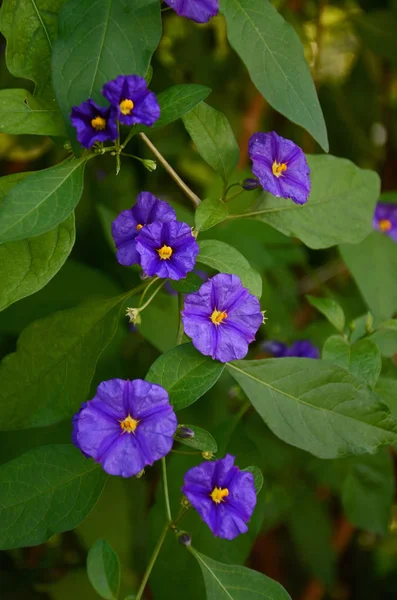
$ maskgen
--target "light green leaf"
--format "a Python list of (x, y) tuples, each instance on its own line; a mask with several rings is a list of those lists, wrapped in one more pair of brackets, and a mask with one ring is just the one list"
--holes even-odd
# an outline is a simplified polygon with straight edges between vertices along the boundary
[(55, 104), (49, 108), (47, 104), (43, 104), (39, 101), (27, 91), (22, 89), (5, 89), (0, 91), (0, 132), (11, 134), (32, 134), (65, 137), (66, 132), (63, 120), (58, 108)]
[(193, 403), (206, 393), (218, 380), (224, 369), (223, 364), (199, 353), (191, 344), (183, 344), (172, 349), (161, 356), (153, 363), (146, 377), (148, 381), (161, 385), (168, 391), (171, 403), (177, 411), (188, 406)]
[(0, 548), (7, 549), (41, 544), (55, 534), (72, 529), (82, 521), (94, 506), (108, 477), (99, 465), (86, 458), (73, 445), (53, 445), (34, 449), (6, 464), (0, 467)]
[(230, 175), (238, 163), (239, 157), (239, 149), (232, 130), (229, 123), (224, 115), (202, 101), (200, 104), (183, 117), (184, 124), (188, 132), (196, 146), (199, 153), (202, 157), (214, 170), (220, 174), (226, 186)]
[(94, 589), (100, 596), (106, 600), (117, 600), (120, 583), (120, 563), (117, 555), (106, 540), (98, 540), (92, 547), (89, 552), (87, 558), (87, 571), (88, 577)]
[(87, 397), (98, 359), (115, 334), (118, 325), (120, 306), (124, 296), (87, 303), (75, 308), (55, 313), (39, 321), (34, 322), (23, 331), (18, 341), (17, 351), (7, 356), (0, 364), (0, 430), (9, 430), (48, 425), (72, 416)]
[(207, 97), (212, 90), (208, 87), (196, 84), (180, 84), (169, 88), (157, 95), (157, 98), (160, 105), (160, 119), (153, 124), (153, 129), (159, 128), (167, 125), (181, 118)]
[(63, 221), (72, 213), (82, 194), (84, 169), (87, 159), (76, 160), (72, 159), (50, 168), (30, 174), (12, 188), (4, 198), (0, 206), (0, 243), (28, 238), (33, 236), (37, 236), (50, 230)]
[(311, 192), (306, 205), (297, 205), (288, 199), (278, 198), (266, 193), (261, 194), (256, 204), (246, 214), (262, 212), (253, 217), (269, 224), (284, 234), (300, 238), (309, 248), (324, 248), (342, 243), (358, 244), (372, 231), (372, 223), (375, 206), (379, 197), (380, 187), (379, 176), (373, 171), (360, 169), (348, 160), (328, 155), (311, 155), (307, 157), (311, 172)]
[(397, 353), (397, 319), (391, 319), (380, 324), (378, 327), (370, 337), (371, 340), (375, 342), (378, 346), (382, 355), (388, 357), (390, 357)]
[(205, 231), (225, 220), (229, 213), (229, 209), (226, 203), (216, 199), (212, 199), (208, 198), (201, 202), (197, 208), (195, 214), (195, 226), (198, 231)]
[(377, 382), (375, 388), (375, 392), (389, 408), (393, 416), (393, 417), (397, 419), (397, 380), (389, 377), (380, 377)]
[(364, 299), (371, 311), (376, 321), (390, 319), (397, 310), (397, 243), (387, 236), (377, 231), (373, 231), (370, 235), (359, 244), (351, 245), (343, 245), (339, 248), (342, 257), (353, 277)]
[(187, 424), (180, 424), (179, 427), (182, 428), (188, 428), (194, 432), (194, 437), (190, 438), (182, 437), (178, 434), (179, 428), (176, 433), (175, 439), (182, 444), (202, 451), (216, 454), (218, 450), (217, 444), (215, 440), (211, 434), (205, 430), (195, 425)]
[(392, 418), (386, 406), (365, 385), (341, 368), (320, 360), (296, 358), (284, 358), (249, 361), (235, 361), (227, 365), (230, 373), (241, 386), (257, 411), (273, 432), (287, 443), (303, 449), (321, 458), (334, 458), (350, 454), (374, 453), (380, 446), (395, 443), (397, 439), (397, 421)]
[(252, 474), (254, 478), (254, 482), (255, 490), (257, 495), (259, 494), (263, 486), (264, 480), (263, 475), (260, 469), (256, 466), (249, 466), (241, 470), (248, 472), (252, 473)]
[(268, 600), (291, 600), (289, 595), (280, 584), (260, 573), (242, 566), (237, 566), (220, 563), (200, 553), (190, 546), (189, 550), (197, 560), (200, 566), (204, 580), (207, 596), (207, 600), (253, 600), (262, 597)]
[(56, 38), (57, 30), (58, 13), (65, 0), (4, 0), (0, 12), (0, 29), (7, 41), (6, 60), (8, 69), (16, 77), (22, 77), (34, 81), (36, 85), (35, 93), (36, 97), (46, 97), (46, 100), (53, 102), (54, 95), (51, 84), (51, 55), (53, 42)]
[(345, 318), (343, 310), (339, 304), (334, 300), (330, 298), (318, 297), (307, 295), (306, 297), (310, 304), (323, 314), (338, 331), (343, 332), (345, 324)]
[(324, 343), (322, 358), (331, 362), (349, 371), (358, 379), (364, 382), (372, 389), (373, 389), (380, 374), (382, 365), (381, 357), (378, 346), (374, 342), (369, 339), (364, 339), (351, 344), (339, 336), (332, 336)]
[(292, 26), (286, 22), (269, 0), (221, 0), (220, 7), (226, 19), (228, 39), (245, 64), (254, 83), (270, 105), (293, 122), (305, 128), (327, 153), (328, 145), (326, 126), (310, 71), (305, 59), (302, 44)]
[(223, 242), (216, 240), (204, 240), (199, 242), (200, 252), (197, 261), (214, 269), (222, 273), (235, 274), (240, 278), (244, 286), (248, 288), (252, 294), (259, 298), (262, 296), (262, 280), (258, 272), (251, 268), (250, 264), (240, 252), (233, 247)]

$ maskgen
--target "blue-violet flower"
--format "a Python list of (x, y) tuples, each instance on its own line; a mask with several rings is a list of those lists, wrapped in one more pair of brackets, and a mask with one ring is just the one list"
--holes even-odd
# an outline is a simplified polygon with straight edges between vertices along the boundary
[(219, 0), (165, 0), (166, 4), (176, 11), (179, 16), (183, 16), (196, 22), (201, 23), (205, 23), (218, 14), (219, 10)]
[(71, 123), (76, 129), (77, 139), (83, 147), (88, 148), (92, 147), (95, 142), (104, 142), (110, 140), (115, 140), (118, 136), (118, 132), (116, 120), (117, 114), (115, 110), (111, 107), (100, 107), (91, 99), (86, 100), (78, 106), (74, 106), (71, 111)]
[(142, 124), (151, 127), (160, 116), (160, 107), (155, 94), (148, 90), (145, 79), (136, 75), (119, 75), (116, 79), (108, 82), (102, 87), (102, 93), (117, 111), (118, 119), (121, 124), (130, 126), (137, 124)]
[(378, 230), (387, 235), (397, 242), (397, 204), (381, 202), (378, 202), (375, 212), (373, 222), (374, 228)]
[(223, 362), (244, 358), (248, 351), (248, 344), (255, 339), (255, 335), (263, 321), (263, 316), (260, 310), (259, 300), (248, 291), (242, 284), (240, 279), (235, 275), (221, 273), (215, 276), (202, 285), (199, 290), (186, 296), (182, 317), (185, 333), (192, 338), (193, 345), (203, 354)]
[(189, 470), (185, 475), (182, 491), (192, 505), (197, 511), (216, 537), (232, 540), (242, 533), (246, 533), (248, 529), (246, 523), (250, 520), (257, 501), (253, 475), (249, 472), (241, 471), (234, 463), (235, 457), (227, 454), (226, 457), (212, 462), (205, 462)]
[(166, 390), (160, 386), (138, 379), (133, 381), (113, 379), (101, 383), (98, 387), (95, 397), (90, 401), (83, 404), (81, 410), (73, 417), (73, 428), (72, 441), (87, 457), (91, 457), (100, 464), (107, 473), (127, 477), (134, 476), (143, 470), (145, 466), (152, 464), (169, 453), (173, 444), (173, 437), (177, 428), (177, 420)]
[(276, 132), (264, 133), (259, 132), (252, 135), (249, 141), (249, 156), (253, 163), (252, 171), (258, 178), (263, 189), (277, 197), (290, 198), (297, 204), (306, 204), (311, 189), (310, 177), (310, 169), (303, 151), (291, 141), (280, 136)]
[(261, 344), (261, 349), (265, 352), (272, 354), (274, 358), (289, 357), (298, 357), (316, 359), (320, 357), (320, 350), (308, 340), (300, 340), (296, 341), (290, 346), (278, 341), (270, 340)]

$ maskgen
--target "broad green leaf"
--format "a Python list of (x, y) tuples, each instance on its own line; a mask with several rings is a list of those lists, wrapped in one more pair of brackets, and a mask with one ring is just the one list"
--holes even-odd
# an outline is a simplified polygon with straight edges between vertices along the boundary
[(243, 469), (241, 470), (246, 471), (252, 473), (252, 474), (254, 478), (254, 483), (256, 494), (259, 494), (263, 486), (264, 480), (263, 475), (261, 471), (258, 467), (254, 466), (250, 466)]
[(168, 294), (159, 293), (144, 311), (141, 316), (142, 321), (138, 328), (140, 334), (156, 348), (161, 352), (166, 352), (175, 346), (175, 342), (178, 332), (180, 317), (179, 319), (178, 298), (173, 297)]
[(286, 22), (269, 0), (221, 0), (220, 7), (226, 19), (228, 40), (245, 64), (254, 83), (272, 107), (294, 122), (306, 129), (327, 153), (328, 143), (326, 127), (314, 84), (304, 56), (302, 43), (292, 26)]
[(3, 200), (0, 206), (0, 243), (28, 238), (33, 236), (37, 236), (50, 230), (63, 221), (72, 213), (80, 198), (83, 190), (83, 178), (86, 159), (77, 160), (72, 159), (50, 168), (30, 174), (12, 188)]
[(66, 123), (69, 123), (70, 109), (90, 97), (103, 105), (104, 99), (101, 94), (101, 89), (105, 83), (121, 74), (133, 74), (145, 76), (153, 53), (159, 43), (161, 35), (161, 26), (160, 5), (158, 0), (135, 0), (127, 3), (123, 0), (104, 0), (100, 3), (89, 0), (68, 0), (60, 13), (58, 39), (54, 45), (52, 61), (52, 74), (55, 93)]
[(195, 425), (185, 424), (180, 424), (179, 427), (184, 428), (188, 428), (194, 432), (194, 437), (192, 438), (181, 437), (178, 433), (178, 429), (175, 437), (176, 441), (187, 446), (200, 450), (204, 452), (217, 453), (218, 448), (215, 440), (211, 434), (205, 430)]
[(397, 310), (397, 243), (387, 236), (377, 231), (373, 231), (370, 235), (359, 244), (351, 245), (343, 245), (339, 248), (342, 257), (353, 277), (364, 299), (372, 313), (376, 321), (390, 319)]
[(224, 369), (223, 364), (199, 353), (191, 344), (183, 344), (172, 349), (161, 356), (153, 363), (146, 377), (148, 381), (163, 386), (169, 394), (170, 401), (176, 410), (180, 410), (192, 404), (207, 392), (218, 380)]
[(100, 495), (107, 478), (106, 474), (99, 465), (86, 458), (72, 445), (53, 445), (36, 448), (0, 467), (0, 523), (0, 549), (8, 549), (41, 544), (55, 534), (75, 528), (92, 509)]
[(100, 596), (106, 600), (117, 600), (120, 583), (120, 565), (118, 556), (106, 540), (98, 540), (92, 547), (89, 552), (87, 558), (87, 571), (88, 577), (94, 589)]
[(378, 346), (382, 355), (388, 357), (390, 357), (397, 353), (397, 319), (391, 319), (380, 324), (378, 327), (370, 337)]
[(153, 129), (159, 128), (167, 125), (181, 118), (209, 95), (212, 90), (208, 87), (196, 84), (180, 84), (169, 88), (157, 95), (157, 98), (160, 105), (160, 119), (153, 124)]
[(328, 155), (309, 155), (307, 159), (311, 170), (311, 192), (307, 203), (301, 206), (295, 204), (289, 199), (278, 198), (266, 193), (261, 194), (257, 202), (246, 214), (253, 214), (253, 218), (263, 221), (285, 234), (300, 238), (308, 247), (316, 249), (346, 243), (356, 244), (364, 239), (372, 230), (373, 213), (379, 196), (379, 176), (373, 171), (360, 169), (348, 160)]
[(0, 132), (11, 134), (32, 134), (65, 137), (66, 132), (63, 120), (58, 108), (54, 105), (50, 108), (39, 101), (27, 91), (22, 89), (5, 89), (0, 91)]
[(200, 566), (204, 580), (207, 596), (207, 600), (253, 600), (261, 597), (271, 600), (291, 600), (289, 595), (281, 585), (275, 581), (256, 571), (241, 566), (237, 566), (220, 563), (200, 553), (190, 546), (189, 550), (197, 560)]
[(0, 430), (9, 430), (48, 425), (72, 416), (87, 397), (98, 359), (115, 334), (118, 324), (121, 303), (124, 296), (86, 303), (79, 307), (55, 313), (39, 321), (34, 322), (23, 331), (18, 341), (17, 351), (7, 356), (0, 364)]
[(196, 291), (200, 288), (203, 283), (203, 281), (200, 276), (193, 272), (189, 272), (185, 278), (177, 281), (170, 281), (170, 286), (177, 292), (184, 294), (188, 294)]
[(15, 76), (32, 80), (36, 83), (35, 95), (53, 101), (54, 96), (51, 84), (51, 55), (53, 43), (56, 38), (57, 30), (58, 13), (65, 0), (4, 0), (0, 12), (0, 29), (7, 41), (6, 58), (8, 70)]
[(339, 336), (332, 336), (325, 342), (323, 350), (322, 358), (331, 362), (349, 371), (358, 379), (364, 382), (372, 389), (373, 389), (380, 374), (382, 365), (381, 357), (378, 346), (374, 342), (369, 339), (364, 339), (351, 344)]
[(202, 101), (200, 104), (183, 117), (184, 125), (196, 146), (199, 153), (202, 157), (214, 170), (220, 174), (226, 186), (230, 175), (238, 163), (239, 157), (239, 149), (232, 130), (229, 123), (224, 115)]
[(321, 297), (316, 297), (308, 295), (306, 297), (310, 304), (323, 314), (338, 331), (343, 332), (345, 324), (345, 318), (343, 310), (339, 304), (334, 300), (330, 298)]
[(251, 268), (250, 264), (242, 254), (233, 247), (223, 242), (216, 240), (204, 240), (199, 242), (200, 252), (197, 261), (214, 269), (222, 273), (235, 274), (240, 278), (244, 286), (248, 288), (252, 294), (259, 298), (262, 296), (262, 280), (258, 272)]
[(205, 231), (225, 220), (229, 213), (229, 209), (226, 203), (216, 199), (212, 199), (208, 198), (201, 202), (197, 208), (195, 214), (195, 223), (197, 231)]
[(374, 453), (380, 446), (395, 443), (397, 439), (397, 421), (393, 419), (385, 405), (361, 382), (343, 369), (326, 362), (319, 360), (296, 358), (285, 358), (248, 361), (235, 361), (228, 364), (229, 372), (241, 386), (256, 410), (273, 432), (287, 443), (305, 450), (321, 458), (334, 458), (350, 454)]
[(397, 380), (389, 377), (383, 377), (383, 376), (378, 379), (374, 390), (375, 392), (389, 408), (393, 416), (397, 419)]

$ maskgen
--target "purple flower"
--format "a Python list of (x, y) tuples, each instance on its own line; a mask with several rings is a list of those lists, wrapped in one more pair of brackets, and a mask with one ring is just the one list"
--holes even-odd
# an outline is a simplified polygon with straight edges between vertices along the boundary
[(117, 259), (119, 263), (125, 266), (130, 266), (136, 263), (140, 264), (140, 256), (136, 248), (136, 238), (140, 230), (145, 226), (155, 222), (163, 222), (176, 220), (176, 215), (174, 209), (167, 203), (158, 199), (149, 192), (141, 192), (138, 196), (135, 205), (130, 209), (122, 211), (113, 222), (112, 227), (112, 234), (117, 250)]
[(311, 189), (310, 177), (310, 170), (303, 152), (297, 145), (273, 132), (268, 133), (257, 133), (251, 136), (249, 143), (249, 155), (253, 163), (252, 171), (258, 178), (263, 189), (277, 197), (290, 198), (297, 204), (306, 204)]
[(116, 120), (117, 114), (115, 110), (111, 107), (99, 107), (91, 98), (77, 106), (73, 107), (71, 111), (71, 123), (76, 128), (77, 134), (77, 139), (83, 147), (88, 148), (92, 147), (95, 142), (104, 142), (110, 140), (115, 140), (118, 136), (118, 132)]
[(203, 354), (223, 362), (244, 358), (248, 351), (248, 344), (255, 339), (255, 335), (263, 321), (263, 317), (258, 299), (250, 293), (248, 289), (244, 288), (238, 276), (227, 274), (218, 274), (204, 283), (198, 291), (186, 296), (182, 317), (185, 333), (192, 338), (193, 345)]
[(117, 111), (118, 119), (122, 124), (130, 126), (136, 124), (142, 124), (151, 127), (160, 116), (160, 106), (154, 93), (148, 90), (145, 79), (136, 75), (119, 75), (116, 79), (108, 82), (102, 87), (102, 93)]
[(235, 457), (227, 454), (226, 457), (212, 462), (205, 462), (189, 470), (185, 475), (182, 491), (216, 537), (232, 540), (242, 533), (246, 533), (248, 529), (246, 523), (250, 520), (257, 501), (253, 475), (249, 472), (241, 471), (234, 463)]
[(185, 223), (174, 221), (156, 222), (141, 229), (136, 241), (136, 248), (140, 255), (141, 259), (140, 263), (146, 275), (151, 276), (157, 275), (158, 277), (178, 280), (186, 277), (187, 273), (193, 270), (199, 250), (199, 247), (193, 235), (190, 227)]
[(285, 344), (279, 341), (271, 340), (272, 341), (267, 341), (261, 344), (261, 349), (265, 352), (272, 354), (274, 358), (289, 357), (301, 357), (305, 358), (318, 359), (320, 355), (319, 349), (308, 340), (299, 340), (295, 342), (289, 347)]
[(179, 16), (183, 16), (199, 23), (205, 23), (218, 14), (219, 10), (219, 0), (165, 0), (166, 4), (176, 11)]
[(376, 208), (374, 216), (373, 224), (374, 228), (378, 230), (387, 235), (397, 242), (397, 204), (381, 202), (378, 202)]
[(172, 448), (174, 435), (177, 427), (177, 420), (165, 389), (158, 385), (141, 380), (127, 381), (119, 379), (114, 379), (100, 383), (95, 396), (91, 401), (83, 404), (81, 410), (73, 417), (73, 428), (72, 441), (87, 457), (91, 457), (100, 464), (107, 473), (127, 477), (135, 476), (146, 466), (168, 454)]

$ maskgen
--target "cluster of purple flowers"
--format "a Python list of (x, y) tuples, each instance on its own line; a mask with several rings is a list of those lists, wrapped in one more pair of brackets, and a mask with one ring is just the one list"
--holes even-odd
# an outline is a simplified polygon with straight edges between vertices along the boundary
[(388, 236), (396, 242), (397, 242), (397, 204), (382, 202), (378, 202), (375, 212), (373, 221), (373, 225), (375, 229), (379, 231)]
[(261, 343), (261, 350), (271, 355), (276, 358), (291, 357), (296, 357), (316, 359), (320, 358), (320, 350), (308, 340), (299, 340), (295, 342), (290, 346), (289, 346), (279, 341), (271, 340)]
[(110, 102), (110, 106), (104, 107), (98, 106), (91, 98), (72, 108), (71, 115), (71, 122), (76, 129), (78, 141), (86, 148), (90, 148), (97, 142), (113, 141), (117, 139), (119, 134), (117, 121), (123, 125), (131, 126), (137, 124), (152, 126), (160, 116), (160, 106), (154, 93), (148, 90), (145, 79), (136, 75), (120, 75), (114, 80), (107, 82), (102, 89), (102, 95)]

